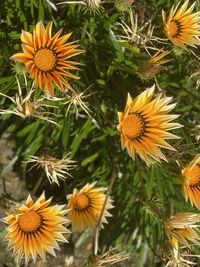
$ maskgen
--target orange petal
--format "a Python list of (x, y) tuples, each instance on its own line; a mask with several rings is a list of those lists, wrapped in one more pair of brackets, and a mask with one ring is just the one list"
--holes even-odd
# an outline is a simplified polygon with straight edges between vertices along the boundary
[(28, 56), (23, 53), (18, 53), (16, 54), (15, 54), (9, 58), (16, 61), (25, 62), (31, 59), (28, 57), (26, 57)]

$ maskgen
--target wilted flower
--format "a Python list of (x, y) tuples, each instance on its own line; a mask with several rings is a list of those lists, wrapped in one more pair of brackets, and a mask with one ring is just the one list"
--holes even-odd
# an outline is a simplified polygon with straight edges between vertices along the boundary
[(193, 203), (199, 210), (200, 208), (200, 154), (198, 154), (182, 171), (183, 179), (183, 185), (186, 201), (189, 199), (192, 206), (193, 206)]
[(186, 46), (191, 46), (195, 47), (195, 46), (200, 44), (199, 36), (200, 34), (200, 12), (193, 13), (193, 10), (195, 6), (196, 2), (194, 2), (190, 8), (188, 8), (189, 0), (188, 0), (180, 7), (179, 8), (180, 2), (175, 6), (173, 6), (168, 17), (167, 17), (165, 12), (163, 10), (162, 12), (164, 27), (165, 32), (167, 36), (171, 41), (171, 42), (177, 46), (184, 48), (182, 49), (187, 49)]
[(199, 256), (200, 255), (195, 255), (187, 253), (180, 253), (180, 251), (175, 249), (174, 249), (170, 252), (172, 253), (167, 253), (167, 255), (165, 255), (165, 259), (163, 259), (166, 263), (165, 267), (192, 267), (197, 264), (194, 262), (194, 258), (198, 258)]
[(20, 261), (24, 256), (26, 264), (27, 264), (31, 257), (35, 263), (38, 255), (45, 261), (46, 256), (46, 251), (56, 257), (54, 249), (59, 249), (58, 241), (64, 242), (68, 242), (63, 234), (65, 233), (69, 233), (69, 231), (64, 225), (69, 223), (68, 219), (64, 217), (67, 212), (63, 205), (58, 205), (50, 206), (51, 199), (46, 200), (43, 193), (38, 200), (34, 203), (31, 197), (29, 196), (26, 201), (25, 204), (20, 207), (17, 214), (12, 214), (4, 218), (3, 221), (8, 224), (6, 240), (8, 240), (8, 247), (13, 250), (13, 254), (17, 257), (17, 261)]
[(100, 7), (101, 3), (101, 0), (86, 0), (88, 10), (91, 12), (95, 12), (93, 13), (97, 12)]
[(36, 99), (33, 96), (35, 89), (32, 87), (25, 97), (22, 96), (22, 90), (19, 82), (17, 78), (17, 80), (19, 93), (14, 96), (16, 97), (11, 97), (0, 92), (0, 96), (1, 95), (9, 99), (13, 102), (12, 109), (5, 110), (1, 109), (0, 110), (0, 114), (13, 114), (19, 116), (24, 119), (24, 118), (31, 117), (38, 118), (47, 121), (56, 125), (59, 125), (48, 115), (52, 115), (55, 116), (55, 114), (50, 112), (46, 112), (45, 108), (55, 108), (57, 107), (52, 105), (46, 104), (44, 102), (45, 98), (44, 97)]
[(101, 6), (101, 0), (79, 0), (81, 1), (77, 0), (72, 0), (70, 1), (66, 1), (58, 3), (57, 5), (68, 4), (75, 4), (82, 5), (86, 7), (86, 11), (89, 11), (91, 13), (99, 13), (99, 10)]
[(72, 91), (71, 95), (69, 95), (67, 96), (69, 100), (68, 100), (64, 103), (69, 105), (68, 106), (66, 114), (69, 112), (70, 108), (72, 108), (76, 115), (76, 118), (78, 118), (79, 112), (79, 107), (83, 109), (88, 116), (90, 116), (91, 111), (92, 112), (88, 107), (88, 103), (84, 100), (88, 97), (94, 93), (88, 94), (89, 95), (84, 94), (86, 90), (84, 92)]
[(89, 267), (103, 267), (110, 266), (128, 259), (129, 257), (129, 255), (128, 255), (123, 252), (118, 252), (116, 248), (110, 248), (109, 250), (104, 253), (104, 254), (99, 256), (97, 255), (94, 256), (89, 259), (89, 261), (88, 265), (85, 266)]
[[(130, 26), (129, 26), (123, 21), (120, 22), (122, 23), (117, 23), (117, 25), (121, 26), (122, 30), (123, 30), (123, 34), (119, 35), (113, 35), (118, 42), (128, 42), (131, 44), (133, 44), (141, 46), (147, 49), (148, 48), (155, 49), (153, 42), (163, 42), (163, 40), (157, 37), (153, 36), (154, 26), (151, 25), (151, 20), (150, 20), (142, 25), (144, 26), (138, 26), (138, 17), (136, 13), (135, 15), (131, 9), (130, 12)], [(150, 44), (151, 46), (148, 45)]]
[(164, 57), (170, 53), (170, 51), (158, 51), (142, 66), (140, 71), (142, 75), (143, 76), (148, 79), (150, 79), (154, 78), (156, 74), (160, 73), (163, 69), (164, 68), (163, 65), (171, 61), (171, 59), (163, 59)]
[[(106, 196), (104, 192), (108, 189), (106, 188), (101, 188), (95, 187), (96, 182), (90, 184), (86, 184), (81, 190), (74, 189), (72, 194), (67, 196), (68, 202), (67, 207), (69, 210), (68, 216), (72, 223), (72, 228), (78, 231), (82, 231), (89, 227), (94, 228), (97, 224), (100, 217)], [(101, 227), (103, 223), (107, 223), (106, 217), (110, 217), (112, 215), (107, 211), (113, 207), (111, 198), (108, 197), (101, 221)]]
[(70, 70), (77, 69), (75, 65), (80, 64), (74, 61), (68, 60), (70, 58), (81, 53), (83, 51), (76, 49), (79, 45), (75, 45), (74, 42), (65, 43), (71, 37), (71, 33), (65, 35), (60, 37), (62, 30), (60, 30), (52, 37), (52, 22), (48, 23), (46, 30), (41, 20), (36, 24), (36, 28), (33, 32), (33, 34), (22, 30), (21, 38), (22, 44), (23, 53), (18, 53), (12, 56), (11, 59), (22, 62), (24, 63), (27, 69), (30, 74), (34, 79), (36, 83), (41, 89), (46, 91), (53, 95), (54, 93), (53, 83), (62, 91), (66, 89), (72, 89), (68, 82), (64, 77), (68, 77), (78, 79), (79, 77), (65, 70), (67, 69)]
[(36, 166), (41, 167), (44, 169), (48, 179), (50, 183), (55, 183), (59, 185), (59, 179), (64, 180), (65, 180), (67, 175), (70, 176), (71, 176), (69, 172), (69, 171), (74, 169), (77, 165), (76, 166), (75, 161), (71, 160), (68, 156), (65, 156), (61, 159), (56, 158), (48, 155), (44, 155), (40, 157), (35, 156), (31, 156), (26, 162), (27, 163), (36, 163), (32, 166), (34, 167)]
[(165, 149), (176, 150), (164, 140), (166, 139), (175, 139), (180, 138), (168, 131), (182, 127), (179, 123), (172, 123), (171, 121), (179, 117), (180, 115), (168, 114), (177, 104), (169, 104), (173, 97), (164, 97), (160, 94), (154, 97), (155, 85), (146, 90), (134, 99), (128, 94), (127, 100), (124, 112), (118, 112), (119, 121), (119, 125), (117, 127), (121, 135), (121, 139), (122, 149), (127, 148), (129, 154), (135, 161), (135, 157), (136, 151), (142, 159), (148, 164), (149, 166), (153, 159), (160, 162), (160, 159), (167, 161), (165, 155), (161, 152), (160, 147), (167, 148)]
[(165, 221), (164, 224), (165, 230), (171, 244), (177, 251), (179, 243), (182, 245), (189, 247), (191, 243), (192, 244), (199, 245), (200, 243), (200, 238), (198, 233), (200, 225), (200, 214), (188, 213), (176, 213)]

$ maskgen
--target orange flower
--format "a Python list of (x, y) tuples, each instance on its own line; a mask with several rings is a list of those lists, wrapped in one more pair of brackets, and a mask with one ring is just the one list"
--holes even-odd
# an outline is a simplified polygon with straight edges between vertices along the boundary
[[(101, 211), (103, 207), (105, 199), (106, 196), (104, 192), (105, 192), (106, 188), (95, 188), (96, 182), (95, 182), (91, 184), (87, 184), (80, 190), (74, 189), (73, 194), (69, 195), (68, 196), (68, 202), (67, 207), (69, 211), (68, 215), (70, 220), (71, 220), (73, 229), (78, 231), (82, 231), (89, 227), (90, 227), (94, 228), (97, 224), (100, 217)], [(113, 207), (111, 203), (112, 203), (110, 197), (108, 197), (102, 219), (102, 223), (106, 223), (107, 222), (106, 217), (110, 217), (112, 215), (107, 210)]]
[(56, 205), (54, 206), (49, 206), (51, 199), (46, 200), (43, 193), (40, 198), (34, 203), (31, 197), (29, 196), (26, 201), (25, 205), (21, 206), (18, 210), (18, 214), (13, 214), (6, 217), (2, 220), (8, 224), (6, 240), (8, 240), (8, 247), (13, 250), (13, 254), (17, 257), (17, 261), (20, 261), (24, 256), (26, 264), (27, 264), (31, 256), (36, 263), (37, 255), (39, 254), (41, 258), (45, 260), (46, 256), (46, 251), (55, 256), (54, 249), (60, 249), (56, 241), (67, 242), (67, 241), (63, 235), (63, 233), (69, 233), (68, 229), (62, 224), (68, 224), (69, 222), (64, 215), (68, 212), (64, 208), (65, 206)]
[(189, 3), (189, 0), (188, 0), (178, 9), (180, 2), (175, 6), (173, 6), (167, 19), (166, 14), (163, 10), (162, 12), (164, 27), (165, 32), (167, 36), (171, 41), (173, 43), (177, 46), (187, 49), (186, 46), (189, 45), (195, 47), (195, 46), (200, 44), (199, 35), (200, 37), (200, 12), (192, 13), (196, 3), (194, 2), (190, 8), (187, 8)]
[(60, 37), (62, 30), (60, 30), (52, 37), (52, 22), (48, 23), (46, 30), (41, 20), (36, 24), (36, 28), (33, 32), (33, 34), (22, 30), (21, 38), (22, 44), (23, 53), (18, 53), (12, 56), (11, 59), (24, 63), (27, 69), (30, 74), (34, 79), (37, 85), (43, 90), (48, 91), (52, 96), (54, 93), (53, 82), (62, 92), (66, 89), (72, 89), (68, 82), (64, 77), (68, 77), (78, 79), (78, 76), (72, 74), (65, 69), (78, 69), (74, 66), (80, 63), (69, 60), (72, 57), (81, 53), (83, 51), (76, 49), (79, 45), (75, 45), (74, 42), (66, 43), (71, 35), (71, 33), (63, 35), (64, 36)]
[(176, 150), (164, 140), (169, 139), (180, 138), (175, 135), (167, 131), (182, 127), (180, 124), (170, 122), (175, 119), (180, 115), (168, 114), (177, 104), (169, 104), (173, 98), (169, 97), (164, 97), (160, 94), (152, 99), (154, 95), (155, 85), (146, 90), (138, 96), (133, 100), (129, 94), (128, 95), (124, 113), (120, 112), (118, 113), (119, 121), (118, 130), (120, 131), (121, 137), (122, 149), (127, 148), (129, 155), (135, 160), (136, 151), (143, 160), (149, 165), (151, 164), (152, 158), (160, 163), (160, 159), (167, 161), (166, 157), (161, 151), (159, 147), (161, 147), (172, 150)]
[(192, 206), (193, 206), (193, 203), (199, 210), (200, 208), (200, 154), (198, 154), (182, 171), (183, 178), (183, 185), (186, 201), (189, 199)]

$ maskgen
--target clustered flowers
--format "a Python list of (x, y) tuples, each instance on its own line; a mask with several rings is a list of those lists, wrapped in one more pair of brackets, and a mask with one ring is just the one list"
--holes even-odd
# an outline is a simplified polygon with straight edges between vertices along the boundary
[[(67, 226), (72, 225), (72, 231), (83, 231), (88, 228), (101, 228), (111, 215), (110, 210), (114, 207), (112, 198), (107, 194), (107, 187), (98, 187), (96, 182), (86, 184), (80, 189), (74, 189), (72, 193), (67, 195), (67, 203), (63, 205), (51, 205), (52, 199), (46, 199), (44, 192), (35, 203), (30, 195), (24, 204), (13, 214), (7, 216), (2, 220), (8, 225), (6, 238), (9, 247), (19, 262), (24, 257), (27, 264), (31, 257), (35, 263), (38, 254), (44, 260), (47, 252), (55, 256), (55, 249), (59, 249), (58, 242), (68, 242), (66, 237), (70, 234)], [(49, 22), (45, 28), (41, 20), (36, 26), (32, 33), (21, 30), (21, 45), (23, 52), (14, 54), (10, 59), (23, 63), (34, 82), (32, 88), (23, 96), (20, 84), (17, 78), (19, 92), (14, 98), (1, 93), (0, 94), (12, 101), (12, 109), (6, 110), (1, 109), (0, 113), (17, 115), (23, 118), (32, 117), (39, 118), (57, 124), (51, 116), (52, 114), (45, 109), (55, 107), (45, 103), (45, 97), (36, 98), (34, 94), (37, 86), (53, 100), (59, 100), (54, 97), (56, 87), (63, 93), (70, 91), (67, 101), (68, 106), (67, 113), (72, 105), (78, 118), (78, 106), (82, 107), (86, 114), (90, 115), (91, 111), (83, 100), (86, 96), (73, 89), (68, 80), (69, 78), (78, 79), (79, 77), (70, 71), (78, 70), (79, 63), (71, 59), (83, 52), (78, 46), (77, 42), (68, 41), (72, 33), (68, 33), (61, 36), (62, 29), (52, 36), (52, 29), (53, 23)], [(126, 149), (134, 162), (137, 155), (149, 166), (156, 162), (169, 161), (163, 151), (165, 149), (175, 151), (175, 149), (168, 140), (180, 138), (170, 131), (183, 127), (180, 123), (174, 122), (180, 115), (170, 113), (176, 106), (171, 97), (166, 96), (163, 92), (156, 92), (156, 86), (154, 85), (134, 97), (128, 94), (124, 111), (118, 113), (119, 122), (117, 127), (121, 140), (122, 149)], [(181, 7), (180, 2), (170, 10), (169, 16), (162, 10), (164, 31), (169, 40), (176, 46), (188, 51), (190, 46), (195, 47), (200, 44), (200, 12), (193, 13), (195, 3), (188, 7), (190, 1), (188, 0)], [(175, 260), (180, 259), (179, 246), (183, 245), (188, 247), (192, 244), (200, 244), (198, 229), (200, 221), (200, 214), (190, 213), (176, 213), (166, 219), (162, 218), (165, 231), (174, 252)], [(61, 181), (66, 179), (66, 176), (72, 176), (69, 172), (76, 167), (76, 162), (65, 155), (62, 159), (47, 155), (29, 157), (26, 163), (32, 163), (44, 170), (49, 182), (59, 185)], [(200, 155), (198, 154), (182, 171), (184, 192), (186, 201), (189, 200), (191, 204), (200, 210)], [(149, 52), (148, 42), (152, 43), (161, 40), (153, 35), (153, 27), (149, 27), (150, 34), (148, 39), (138, 29), (138, 19), (131, 14), (131, 28), (123, 22), (119, 24), (125, 32), (125, 36), (117, 35), (118, 42), (128, 42), (143, 46)], [(161, 49), (157, 50), (141, 68), (141, 74), (148, 79), (155, 78), (156, 74), (162, 71), (171, 58), (166, 58), (172, 51)], [(92, 11), (97, 10), (101, 4), (101, 0), (81, 1)], [(120, 0), (115, 4), (119, 9), (124, 10), (130, 8), (134, 1), (126, 1)], [(118, 262), (121, 257), (114, 256), (109, 262)], [(103, 266), (104, 259), (100, 257), (94, 260), (100, 262), (99, 266)]]

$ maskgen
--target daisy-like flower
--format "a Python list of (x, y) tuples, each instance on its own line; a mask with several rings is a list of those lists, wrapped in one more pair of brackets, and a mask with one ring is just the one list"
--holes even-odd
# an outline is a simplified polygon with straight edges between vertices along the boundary
[(200, 44), (199, 35), (200, 37), (200, 12), (193, 13), (193, 9), (194, 9), (196, 3), (194, 2), (190, 8), (188, 8), (189, 0), (187, 0), (180, 8), (180, 2), (175, 6), (173, 6), (170, 12), (168, 18), (163, 10), (162, 13), (163, 20), (164, 26), (164, 30), (167, 36), (171, 41), (175, 45), (187, 50), (187, 45), (195, 47)]
[(78, 65), (79, 63), (74, 61), (68, 60), (76, 55), (80, 54), (82, 51), (77, 49), (78, 45), (74, 44), (74, 42), (66, 43), (70, 37), (71, 33), (63, 35), (64, 36), (60, 37), (62, 30), (60, 30), (52, 37), (52, 22), (48, 23), (48, 24), (45, 30), (42, 20), (36, 24), (36, 29), (34, 29), (33, 34), (22, 30), (21, 38), (22, 44), (23, 53), (18, 53), (12, 56), (11, 59), (24, 63), (28, 71), (37, 84), (41, 89), (46, 91), (50, 93), (50, 95), (54, 95), (54, 91), (53, 82), (62, 92), (66, 89), (73, 89), (68, 82), (64, 77), (68, 77), (78, 79), (79, 77), (66, 70), (75, 70), (79, 69), (74, 65)]
[(118, 111), (119, 123), (117, 127), (121, 134), (121, 138), (122, 148), (127, 148), (129, 154), (135, 161), (135, 157), (136, 151), (139, 155), (147, 164), (149, 166), (153, 159), (160, 162), (160, 159), (167, 161), (166, 157), (161, 151), (159, 147), (161, 147), (172, 150), (176, 150), (164, 140), (166, 139), (176, 139), (180, 138), (168, 131), (170, 130), (182, 127), (179, 123), (170, 122), (180, 116), (178, 115), (168, 114), (177, 104), (169, 104), (173, 97), (163, 97), (161, 93), (153, 98), (154, 94), (155, 86), (152, 87), (146, 90), (134, 99), (128, 94), (126, 105), (123, 113)]
[(183, 245), (189, 247), (191, 243), (192, 244), (199, 245), (200, 243), (200, 238), (198, 232), (199, 231), (198, 227), (200, 227), (200, 214), (188, 213), (176, 213), (165, 221), (164, 224), (165, 230), (171, 244), (177, 251), (179, 243)]
[(60, 159), (47, 155), (42, 155), (41, 157), (33, 156), (32, 156), (25, 162), (28, 163), (35, 163), (33, 166), (33, 167), (38, 166), (36, 167), (41, 167), (44, 169), (48, 179), (50, 183), (55, 183), (59, 185), (59, 179), (64, 180), (65, 180), (67, 175), (70, 176), (71, 176), (69, 172), (69, 171), (74, 169), (77, 165), (75, 164), (76, 162), (70, 159), (67, 155)]
[(25, 263), (27, 264), (31, 257), (35, 263), (38, 255), (45, 261), (46, 256), (46, 252), (56, 256), (54, 249), (59, 249), (57, 241), (68, 242), (63, 234), (65, 233), (69, 233), (69, 231), (64, 224), (69, 224), (69, 222), (65, 215), (67, 211), (64, 205), (58, 205), (50, 206), (51, 199), (46, 200), (44, 193), (43, 193), (38, 200), (34, 203), (31, 197), (29, 195), (24, 205), (19, 208), (17, 214), (12, 214), (4, 218), (3, 217), (3, 221), (8, 224), (7, 231), (6, 240), (8, 240), (8, 245), (9, 249), (13, 250), (13, 253), (16, 257), (18, 262), (23, 258), (25, 258)]
[[(69, 210), (68, 216), (72, 223), (72, 227), (73, 229), (81, 232), (82, 231), (89, 227), (95, 228), (100, 218), (101, 213), (104, 203), (106, 197), (105, 192), (108, 188), (102, 188), (95, 187), (96, 182), (90, 184), (86, 184), (81, 190), (74, 189), (72, 194), (67, 196), (68, 202), (67, 207)], [(111, 217), (111, 214), (107, 211), (111, 208), (113, 208), (112, 201), (110, 197), (108, 197), (101, 221), (101, 227), (103, 223), (107, 223), (106, 217)]]
[(49, 108), (56, 108), (58, 107), (52, 105), (46, 104), (44, 102), (45, 98), (41, 98), (35, 99), (33, 96), (35, 90), (33, 86), (24, 98), (22, 95), (22, 90), (18, 79), (17, 78), (18, 88), (18, 92), (20, 92), (14, 96), (16, 97), (11, 97), (1, 93), (0, 94), (1, 95), (7, 98), (12, 101), (13, 104), (11, 109), (0, 109), (0, 114), (6, 115), (7, 114), (13, 114), (18, 116), (24, 119), (28, 117), (38, 118), (47, 121), (56, 125), (58, 125), (51, 116), (55, 114), (54, 113), (48, 112), (44, 109)]
[(158, 51), (141, 67), (141, 73), (145, 78), (150, 79), (154, 78), (156, 74), (160, 73), (163, 69), (164, 67), (163, 65), (171, 61), (171, 59), (162, 59), (170, 53), (170, 51)]
[(186, 201), (189, 199), (192, 206), (195, 205), (199, 210), (200, 208), (200, 154), (199, 154), (182, 170), (183, 180), (183, 185)]

